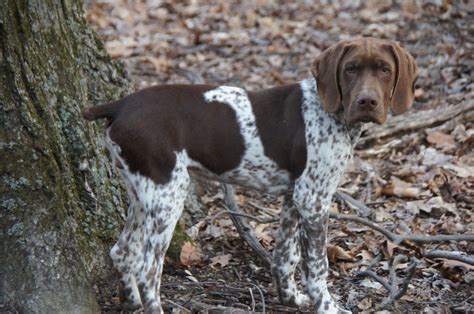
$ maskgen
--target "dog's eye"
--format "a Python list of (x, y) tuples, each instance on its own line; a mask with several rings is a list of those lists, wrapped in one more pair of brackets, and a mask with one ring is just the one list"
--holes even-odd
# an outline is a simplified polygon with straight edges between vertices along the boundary
[(347, 72), (345, 73), (352, 74), (356, 73), (357, 70), (355, 66), (349, 66), (347, 67), (346, 67), (345, 71)]
[(386, 67), (382, 67), (381, 70), (381, 72), (385, 75), (389, 75), (391, 72), (390, 68), (385, 66)]

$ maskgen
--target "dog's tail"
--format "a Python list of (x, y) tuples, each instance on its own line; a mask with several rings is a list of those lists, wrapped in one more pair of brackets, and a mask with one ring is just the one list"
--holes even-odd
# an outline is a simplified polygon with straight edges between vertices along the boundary
[(90, 107), (85, 109), (82, 113), (83, 118), (89, 121), (106, 118), (110, 121), (113, 121), (118, 114), (121, 110), (123, 106), (123, 102), (119, 100), (120, 101), (114, 101), (106, 104)]

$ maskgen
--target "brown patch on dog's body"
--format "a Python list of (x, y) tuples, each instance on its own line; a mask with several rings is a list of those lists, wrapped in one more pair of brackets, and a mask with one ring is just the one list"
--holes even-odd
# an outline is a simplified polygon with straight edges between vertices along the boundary
[(303, 171), (306, 163), (306, 144), (304, 123), (301, 110), (302, 96), (301, 88), (299, 84), (293, 84), (264, 90), (259, 92), (249, 93), (260, 136), (264, 147), (265, 155), (275, 161), (281, 169), (287, 170), (291, 175), (293, 179), (299, 177)]
[(112, 123), (109, 134), (111, 138), (121, 149), (121, 155), (127, 163), (131, 172), (138, 172), (158, 183), (166, 183), (175, 163), (175, 152), (186, 149), (189, 157), (200, 162), (205, 167), (216, 174), (220, 174), (236, 167), (239, 163), (245, 149), (235, 116), (235, 112), (230, 108), (217, 103), (208, 103), (204, 101), (202, 94), (215, 87), (206, 85), (168, 85), (149, 88), (130, 95), (122, 99), (123, 108)]
[[(214, 101), (208, 102), (204, 99), (204, 93), (217, 87), (208, 85), (169, 85), (148, 88), (130, 95), (117, 102), (116, 106), (121, 108), (114, 118), (109, 133), (111, 140), (120, 147), (122, 156), (132, 172), (137, 172), (152, 179), (157, 183), (167, 183), (175, 162), (175, 152), (185, 149), (189, 157), (214, 174), (219, 175), (236, 168), (240, 164), (245, 148), (234, 111), (228, 105)], [(306, 161), (306, 142), (304, 136), (304, 126), (301, 110), (301, 90), (298, 84), (291, 84), (248, 94), (266, 156), (276, 162), (280, 168), (288, 171), (293, 179), (302, 174)]]

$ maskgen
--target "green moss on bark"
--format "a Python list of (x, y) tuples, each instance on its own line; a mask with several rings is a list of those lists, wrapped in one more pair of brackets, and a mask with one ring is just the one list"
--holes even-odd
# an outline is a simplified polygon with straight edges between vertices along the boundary
[(92, 287), (93, 282), (106, 277), (111, 269), (107, 254), (124, 221), (125, 194), (103, 151), (101, 127), (87, 123), (80, 117), (83, 107), (121, 97), (131, 91), (122, 66), (111, 61), (96, 35), (86, 26), (80, 2), (71, 0), (40, 0), (24, 1), (8, 0), (0, 2), (0, 154), (2, 158), (0, 165), (0, 228), (5, 231), (0, 234), (0, 302), (8, 303), (21, 312), (89, 312), (98, 310)]
[(173, 260), (174, 261), (179, 261), (180, 257), (181, 249), (185, 242), (189, 242), (187, 241), (193, 242), (186, 232), (185, 229), (182, 224), (178, 223), (174, 232), (172, 241), (171, 242), (167, 252), (167, 257)]

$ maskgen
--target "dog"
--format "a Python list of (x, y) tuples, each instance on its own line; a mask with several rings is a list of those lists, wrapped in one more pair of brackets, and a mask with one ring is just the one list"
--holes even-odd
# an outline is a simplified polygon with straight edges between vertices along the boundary
[[(105, 141), (114, 162), (124, 178), (130, 198), (130, 206), (125, 227), (111, 253), (114, 265), (121, 273), (125, 294), (132, 305), (144, 307), (145, 313), (161, 313), (160, 286), (164, 258), (176, 224), (181, 214), (191, 175), (249, 188), (265, 193), (284, 194), (289, 200), (282, 210), (271, 269), (281, 302), (290, 306), (309, 306), (319, 313), (348, 313), (337, 306), (327, 289), (328, 264), (326, 255), (328, 212), (332, 197), (335, 192), (361, 132), (362, 125), (368, 122), (385, 123), (390, 109), (394, 114), (400, 114), (411, 108), (414, 98), (414, 85), (418, 75), (418, 67), (413, 57), (396, 43), (372, 38), (342, 41), (330, 47), (317, 57), (311, 67), (313, 78), (293, 84), (252, 92), (237, 87), (202, 85), (166, 85), (147, 88), (114, 102), (85, 109), (82, 116), (88, 120), (107, 119)], [(293, 275), (300, 264), (303, 291), (298, 291)]]

